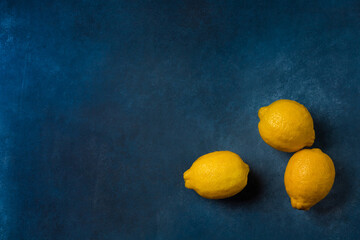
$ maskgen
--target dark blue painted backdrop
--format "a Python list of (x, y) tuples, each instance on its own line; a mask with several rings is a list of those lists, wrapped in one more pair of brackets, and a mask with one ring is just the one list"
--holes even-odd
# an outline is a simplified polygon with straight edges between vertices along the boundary
[[(199, 1), (95, 1), (0, 1), (0, 240), (84, 239), (99, 240), (133, 239), (354, 239), (359, 236), (360, 204), (359, 114), (360, 93), (360, 4), (355, 1)], [(281, 98), (297, 100), (307, 106), (315, 121), (316, 138), (315, 145), (332, 157), (337, 171), (334, 187), (327, 198), (307, 212), (292, 209), (283, 184), (284, 169), (291, 155), (274, 150), (263, 142), (257, 131), (257, 111), (261, 107)], [(230, 150), (239, 154), (251, 167), (248, 186), (243, 192), (231, 199), (217, 201), (204, 199), (184, 187), (182, 174), (198, 156), (216, 150)]]

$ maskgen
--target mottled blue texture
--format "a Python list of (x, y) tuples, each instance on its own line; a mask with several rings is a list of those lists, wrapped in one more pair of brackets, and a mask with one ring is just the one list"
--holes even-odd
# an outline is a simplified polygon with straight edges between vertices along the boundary
[[(360, 152), (360, 4), (356, 1), (194, 1), (106, 1), (98, 0), (66, 1), (0, 1), (0, 240), (37, 240), (198, 239), (356, 239), (360, 234)], [(327, 198), (307, 212), (294, 210), (284, 189), (283, 176), (290, 154), (276, 151), (264, 143), (258, 133), (258, 109), (280, 98), (294, 99), (307, 106), (315, 121), (316, 145), (333, 158), (337, 173), (334, 186)], [(239, 154), (251, 167), (249, 183), (243, 192), (228, 200), (205, 200), (184, 187), (182, 174), (198, 156), (217, 150), (230, 150)]]

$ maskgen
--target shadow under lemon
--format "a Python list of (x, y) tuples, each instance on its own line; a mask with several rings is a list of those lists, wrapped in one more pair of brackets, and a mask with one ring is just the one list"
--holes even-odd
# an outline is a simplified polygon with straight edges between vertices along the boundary
[(310, 211), (313, 210), (312, 212), (318, 215), (331, 214), (331, 213), (341, 209), (345, 204), (351, 192), (351, 187), (349, 179), (345, 168), (341, 167), (337, 161), (333, 159), (336, 171), (335, 179), (334, 184), (331, 190), (328, 195), (311, 209)]
[(341, 147), (341, 142), (336, 142), (336, 138), (333, 137), (333, 127), (329, 123), (329, 119), (323, 119), (320, 117), (315, 115), (313, 117), (316, 136), (314, 144), (311, 148), (320, 148), (324, 153), (328, 154), (334, 163), (335, 169), (335, 179), (334, 184), (331, 190), (327, 196), (322, 200), (310, 209), (310, 213), (314, 215), (321, 215), (330, 214), (340, 209), (344, 206), (351, 191), (351, 183), (348, 178), (347, 169), (343, 166), (343, 162), (340, 155), (335, 156), (327, 151), (327, 150), (332, 148), (332, 146), (336, 146)]
[(314, 116), (313, 119), (314, 123), (315, 135), (315, 139), (314, 144), (309, 148), (319, 148), (325, 153), (326, 153), (326, 149), (330, 148), (333, 144), (332, 138), (332, 128), (329, 124), (329, 120), (316, 116)]
[(245, 203), (252, 204), (252, 203), (256, 203), (259, 198), (260, 200), (260, 196), (263, 188), (262, 186), (260, 177), (253, 171), (251, 169), (248, 175), (248, 181), (246, 187), (239, 193), (232, 197), (218, 200), (220, 202), (229, 205), (233, 206), (242, 205)]

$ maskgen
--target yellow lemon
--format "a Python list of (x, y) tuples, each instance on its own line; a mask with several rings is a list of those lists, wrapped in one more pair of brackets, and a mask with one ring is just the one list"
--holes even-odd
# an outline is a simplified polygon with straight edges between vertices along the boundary
[(202, 156), (193, 163), (190, 169), (185, 172), (183, 176), (185, 181), (185, 187), (196, 191), (202, 197), (210, 199), (221, 199), (233, 196), (243, 190), (247, 183), (247, 178), (249, 171), (249, 166), (241, 159), (239, 155), (229, 151), (216, 151)]
[(294, 152), (300, 150), (306, 146), (311, 147), (315, 138), (315, 133), (313, 125), (313, 120), (308, 110), (301, 104), (295, 101), (282, 99), (274, 102), (268, 106), (260, 108), (258, 115), (260, 119), (258, 126), (260, 135), (265, 142), (272, 147), (278, 150), (288, 152)]
[(335, 168), (331, 158), (320, 150), (321, 149), (304, 149), (294, 154), (290, 159), (286, 168), (284, 180), (286, 190), (291, 200), (291, 204), (294, 208), (302, 210), (308, 210), (313, 206), (326, 197), (333, 185), (335, 177)]

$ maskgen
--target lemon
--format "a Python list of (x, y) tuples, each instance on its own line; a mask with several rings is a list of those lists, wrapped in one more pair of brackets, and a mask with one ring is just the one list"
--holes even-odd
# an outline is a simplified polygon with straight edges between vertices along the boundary
[(294, 152), (300, 150), (306, 146), (311, 147), (313, 144), (315, 137), (315, 133), (313, 125), (313, 120), (308, 110), (301, 104), (295, 101), (282, 99), (274, 102), (268, 106), (259, 109), (258, 114), (260, 121), (258, 125), (260, 135), (265, 142), (272, 147), (278, 150), (288, 152)]
[(230, 197), (240, 192), (247, 184), (247, 178), (249, 171), (249, 166), (241, 159), (239, 155), (229, 151), (218, 151), (206, 154), (197, 159), (192, 165), (191, 168), (186, 171), (183, 176), (185, 181), (185, 187), (196, 191), (202, 197), (210, 199), (221, 199)]
[(286, 190), (291, 200), (291, 204), (294, 208), (302, 210), (308, 210), (317, 203), (327, 196), (333, 185), (335, 177), (335, 168), (332, 159), (326, 154), (319, 149), (315, 148), (316, 149), (304, 149), (294, 154), (290, 159), (286, 168), (284, 180)]

